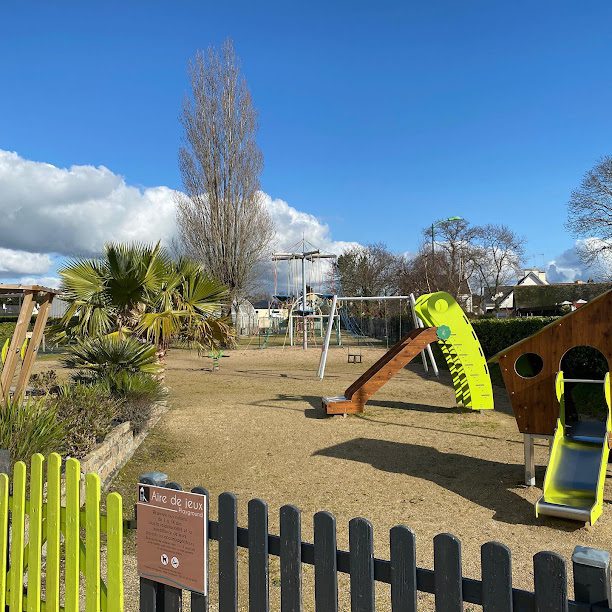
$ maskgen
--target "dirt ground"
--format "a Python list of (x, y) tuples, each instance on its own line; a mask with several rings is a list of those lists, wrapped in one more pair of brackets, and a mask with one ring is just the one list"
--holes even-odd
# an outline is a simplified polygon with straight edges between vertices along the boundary
[[(321, 396), (338, 395), (384, 352), (380, 349), (365, 349), (362, 365), (347, 364), (346, 349), (331, 350), (325, 381), (317, 380), (318, 350), (276, 349), (232, 351), (222, 361), (220, 371), (210, 372), (210, 360), (176, 349), (169, 354), (167, 375), (171, 407), (112, 485), (125, 495), (127, 509), (134, 500), (137, 475), (156, 468), (186, 487), (204, 485), (211, 493), (211, 516), (216, 519), (216, 497), (223, 491), (235, 492), (239, 501), (239, 524), (246, 526), (247, 501), (255, 496), (268, 501), (271, 533), (278, 533), (278, 508), (287, 503), (301, 508), (303, 537), (312, 542), (312, 514), (325, 508), (336, 516), (339, 546), (348, 548), (348, 520), (360, 515), (373, 523), (376, 555), (388, 559), (388, 531), (395, 524), (405, 524), (416, 532), (418, 566), (433, 568), (433, 536), (448, 531), (461, 538), (464, 576), (480, 578), (480, 544), (492, 540), (501, 541), (512, 549), (514, 586), (533, 589), (532, 556), (541, 549), (560, 552), (568, 561), (576, 544), (607, 548), (612, 538), (612, 510), (606, 510), (594, 528), (549, 518), (535, 519), (533, 503), (539, 498), (549, 449), (544, 441), (536, 449), (538, 487), (523, 487), (523, 446), (503, 388), (496, 388), (496, 410), (477, 413), (454, 408), (454, 394), (446, 371), (437, 379), (424, 375), (420, 366), (402, 371), (370, 401), (363, 416), (322, 418)], [(135, 587), (126, 589), (132, 608), (137, 610), (133, 547), (128, 548), (128, 579)], [(246, 609), (246, 556), (240, 556), (241, 609)], [(312, 609), (312, 571), (305, 570), (304, 609)], [(272, 601), (278, 601), (278, 564), (274, 561), (271, 583)], [(386, 610), (387, 587), (381, 585), (377, 596)], [(348, 610), (346, 587), (340, 607)], [(608, 482), (605, 499), (612, 500), (612, 490)], [(216, 597), (214, 576), (211, 597), (213, 608)]]

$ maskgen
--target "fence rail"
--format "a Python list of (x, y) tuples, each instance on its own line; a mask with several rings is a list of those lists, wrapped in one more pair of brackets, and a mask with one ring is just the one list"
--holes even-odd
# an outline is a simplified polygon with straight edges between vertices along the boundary
[[(248, 601), (251, 612), (267, 612), (270, 608), (269, 557), (280, 557), (280, 591), (282, 612), (302, 611), (302, 568), (304, 564), (314, 566), (314, 596), (316, 612), (338, 612), (338, 574), (348, 574), (350, 578), (350, 599), (352, 612), (372, 612), (376, 609), (375, 582), (390, 584), (391, 612), (417, 611), (418, 592), (434, 594), (436, 612), (462, 611), (464, 602), (481, 605), (485, 612), (561, 612), (586, 612), (592, 610), (610, 612), (609, 554), (593, 550), (596, 563), (589, 563), (591, 549), (581, 549), (583, 561), (577, 569), (574, 564), (574, 589), (576, 600), (568, 600), (566, 561), (555, 552), (539, 552), (534, 557), (534, 591), (512, 588), (511, 552), (505, 545), (495, 542), (485, 543), (481, 549), (482, 580), (462, 577), (461, 543), (455, 536), (445, 533), (434, 536), (434, 570), (416, 567), (416, 535), (406, 526), (394, 526), (389, 533), (390, 556), (388, 560), (374, 557), (373, 525), (364, 518), (353, 518), (349, 523), (349, 551), (338, 550), (336, 539), (336, 520), (332, 514), (322, 511), (314, 514), (314, 542), (303, 542), (301, 536), (301, 511), (289, 504), (280, 508), (280, 536), (268, 532), (268, 506), (263, 500), (253, 499), (248, 502), (248, 528), (239, 527), (237, 498), (232, 493), (222, 493), (218, 499), (218, 521), (209, 520), (209, 540), (218, 541), (218, 608), (220, 612), (238, 611), (238, 548), (248, 549)], [(177, 612), (181, 609), (182, 591), (141, 578), (141, 612)], [(208, 611), (208, 598), (191, 592), (191, 612)], [(206, 494), (206, 489), (198, 488), (192, 491)]]

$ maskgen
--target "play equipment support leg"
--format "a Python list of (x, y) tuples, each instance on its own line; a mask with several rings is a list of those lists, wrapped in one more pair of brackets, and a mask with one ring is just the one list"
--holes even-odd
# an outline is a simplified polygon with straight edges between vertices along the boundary
[(524, 434), (524, 454), (525, 476), (525, 484), (528, 486), (535, 486), (535, 470), (534, 447), (534, 436), (530, 434)]

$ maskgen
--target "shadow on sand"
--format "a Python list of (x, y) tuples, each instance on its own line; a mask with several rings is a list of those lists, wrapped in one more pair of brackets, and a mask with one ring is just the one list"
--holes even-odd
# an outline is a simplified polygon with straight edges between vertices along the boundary
[[(523, 466), (519, 464), (507, 464), (450, 452), (446, 453), (430, 447), (416, 444), (365, 438), (357, 438), (317, 451), (312, 455), (366, 463), (382, 471), (407, 475), (429, 481), (495, 513), (493, 518), (498, 521), (511, 524), (534, 525), (543, 523), (535, 517), (533, 505), (511, 490), (521, 485), (523, 474)], [(546, 520), (547, 524), (554, 524), (556, 528), (570, 532), (579, 529), (582, 525), (559, 520)], [(542, 467), (537, 475), (539, 480), (543, 479), (544, 471)]]

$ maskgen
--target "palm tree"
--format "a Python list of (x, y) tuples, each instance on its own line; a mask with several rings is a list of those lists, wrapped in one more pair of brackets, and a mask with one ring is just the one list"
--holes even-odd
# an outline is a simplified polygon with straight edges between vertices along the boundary
[(187, 259), (172, 260), (160, 244), (111, 244), (106, 245), (102, 258), (73, 260), (59, 271), (62, 281), (62, 298), (70, 304), (60, 323), (59, 336), (80, 339), (112, 335), (120, 337), (133, 336), (148, 340), (157, 347), (158, 355), (163, 356), (171, 341), (182, 341), (204, 347), (215, 348), (230, 341), (233, 334), (227, 319), (221, 316), (228, 294), (227, 289), (217, 281), (207, 276), (199, 265)]

